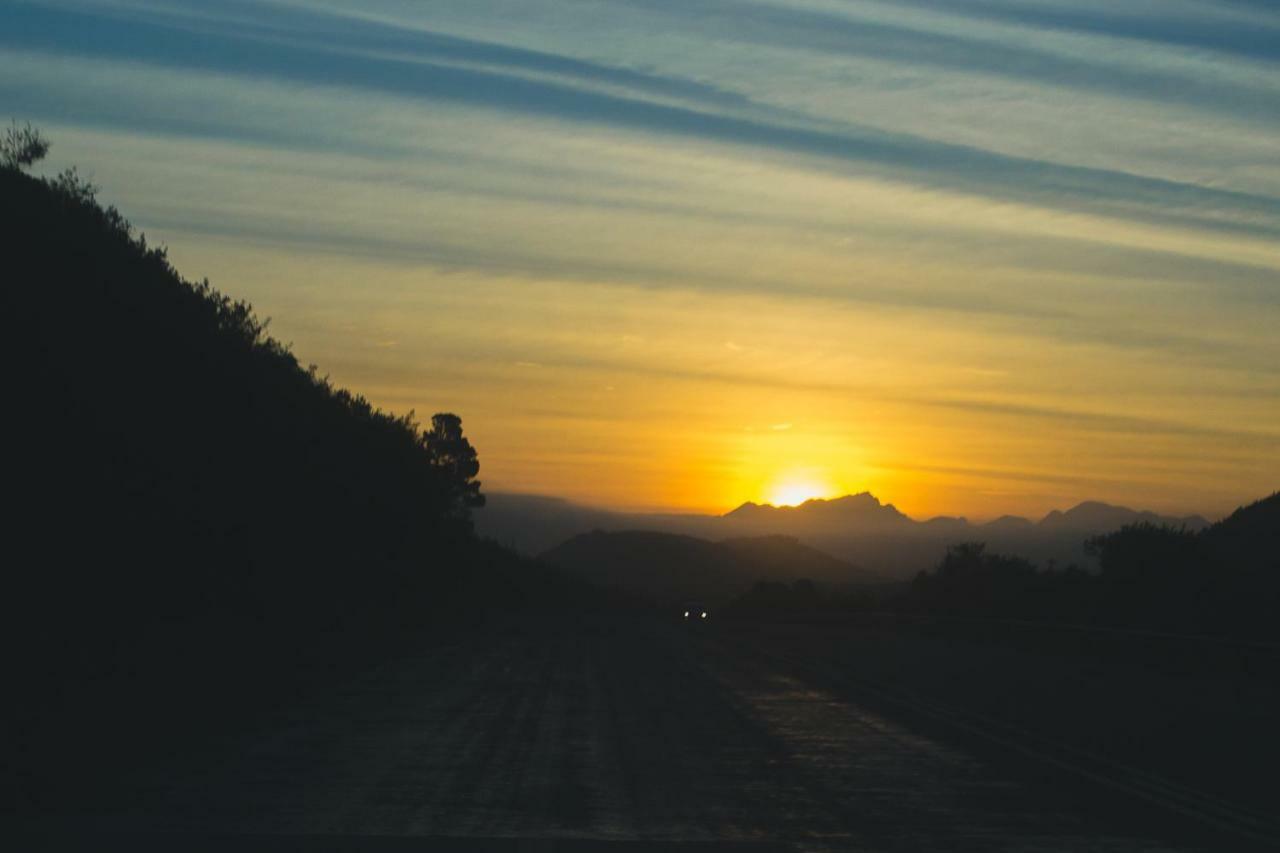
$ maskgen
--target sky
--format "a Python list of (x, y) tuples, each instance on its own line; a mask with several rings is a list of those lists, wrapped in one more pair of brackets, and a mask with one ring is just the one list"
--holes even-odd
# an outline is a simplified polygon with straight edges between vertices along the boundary
[(188, 276), (250, 301), (300, 359), (394, 413), (456, 411), (480, 454), (485, 489), (548, 494), (619, 509), (723, 512), (746, 500), (791, 501), (868, 490), (912, 515), (1036, 515), (1086, 499), (1217, 516), (1280, 487), (1280, 8), (1268, 0), (388, 0), (6, 2), (0, 6), (0, 118), (33, 122), (53, 141), (47, 173), (75, 164)]

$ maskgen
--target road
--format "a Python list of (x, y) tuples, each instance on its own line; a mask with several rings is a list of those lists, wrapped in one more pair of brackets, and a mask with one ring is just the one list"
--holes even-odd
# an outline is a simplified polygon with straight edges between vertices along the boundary
[(881, 701), (863, 702), (847, 682), (841, 686), (751, 633), (629, 624), (492, 634), (406, 656), (174, 763), (184, 768), (122, 771), (114, 799), (77, 823), (96, 832), (160, 833), (192, 838), (213, 834), (262, 839), (499, 839), (538, 839), (579, 840), (575, 849), (606, 849), (630, 841), (673, 844), (773, 842), (791, 850), (924, 851), (1162, 851), (1196, 849), (1160, 836), (1180, 834), (1159, 821), (1124, 820), (1123, 795), (1105, 788), (1062, 796), (1059, 767), (1033, 768), (993, 758), (969, 739)]

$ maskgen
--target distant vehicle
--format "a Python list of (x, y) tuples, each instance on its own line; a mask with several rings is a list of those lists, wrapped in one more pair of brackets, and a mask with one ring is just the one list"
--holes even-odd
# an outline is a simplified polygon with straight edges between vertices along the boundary
[(695, 603), (685, 605), (683, 612), (683, 619), (687, 622), (696, 623), (704, 621), (709, 618), (709, 613), (703, 605)]

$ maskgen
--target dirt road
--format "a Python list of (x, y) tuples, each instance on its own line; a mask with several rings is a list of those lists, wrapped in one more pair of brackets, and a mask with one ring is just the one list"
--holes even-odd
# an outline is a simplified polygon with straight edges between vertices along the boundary
[(686, 632), (673, 625), (628, 625), (512, 633), (424, 651), (366, 674), (334, 692), (178, 763), (187, 769), (122, 773), (117, 801), (78, 819), (97, 831), (324, 838), (578, 839), (585, 842), (782, 842), (784, 849), (886, 851), (1160, 851), (1182, 849), (1075, 802), (1063, 803), (1045, 783), (951, 745), (774, 660), (728, 633)]

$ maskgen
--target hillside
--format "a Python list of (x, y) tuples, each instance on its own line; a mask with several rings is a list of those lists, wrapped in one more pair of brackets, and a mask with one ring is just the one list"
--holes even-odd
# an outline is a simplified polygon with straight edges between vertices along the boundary
[[(111, 727), (119, 747), (196, 713), (211, 723), (288, 694), (308, 679), (388, 655), (409, 632), (453, 630), (499, 607), (521, 608), (525, 600), (563, 597), (540, 571), (496, 547), (480, 545), (470, 532), (469, 509), (480, 502), (476, 457), (455, 416), (439, 416), (424, 430), (409, 416), (392, 416), (299, 363), (245, 304), (185, 278), (116, 211), (97, 204), (92, 188), (71, 174), (46, 181), (0, 167), (0, 234), (4, 234), (4, 343), (12, 457), (5, 474), (10, 495), (3, 645), (8, 699), (2, 723), (25, 754), (0, 756), (13, 774), (54, 774), (59, 749), (81, 768), (95, 725)], [(42, 782), (19, 784), (23, 796), (39, 796)], [(86, 696), (93, 695), (94, 720), (83, 719)]]
[(68, 572), (59, 583), (62, 604), (81, 591), (91, 604), (81, 618), (94, 618), (110, 605), (112, 617), (157, 621), (202, 608), (242, 607), (248, 597), (258, 610), (275, 608), (321, 624), (382, 600), (396, 600), (405, 581), (442, 561), (448, 549), (471, 538), (467, 513), (478, 483), (452, 469), (446, 456), (454, 450), (474, 455), (464, 437), (423, 431), (411, 417), (382, 413), (359, 395), (332, 386), (315, 368), (304, 369), (285, 345), (271, 338), (248, 305), (178, 275), (161, 250), (148, 246), (114, 209), (102, 209), (83, 188), (57, 187), (10, 170), (0, 171), (7, 267), (18, 271), (2, 291), (7, 316), (22, 319), (8, 330), (11, 401), (18, 403), (21, 463), (15, 473), (24, 495), (25, 532), (35, 546), (29, 577), (42, 568)]
[(898, 604), (905, 609), (942, 613), (1044, 620), (1079, 625), (1094, 623), (1115, 627), (1161, 631), (1183, 636), (1218, 635), (1273, 641), (1277, 634), (1276, 612), (1280, 609), (1280, 494), (1236, 510), (1235, 514), (1198, 532), (1187, 524), (1156, 523), (1141, 517), (1112, 532), (1089, 538), (1086, 546), (1099, 565), (1097, 573), (1040, 566), (1021, 558), (998, 553), (972, 543), (951, 548), (933, 571), (920, 574)]
[(767, 535), (723, 540), (718, 544), (736, 554), (741, 564), (762, 577), (818, 580), (832, 584), (858, 584), (882, 580), (877, 574), (834, 557), (824, 552), (808, 546), (794, 538), (780, 535)]
[(1242, 574), (1269, 578), (1272, 589), (1280, 596), (1280, 491), (1264, 499), (1238, 509), (1229, 516), (1208, 528), (1201, 535), (1204, 549), (1209, 558), (1219, 565), (1232, 567)]
[(879, 580), (875, 574), (834, 558), (787, 537), (775, 536), (713, 542), (693, 537), (647, 531), (593, 532), (575, 537), (544, 553), (540, 559), (590, 582), (663, 601), (696, 598), (718, 603), (743, 592), (759, 581), (790, 581), (805, 578), (834, 585), (851, 585)]

